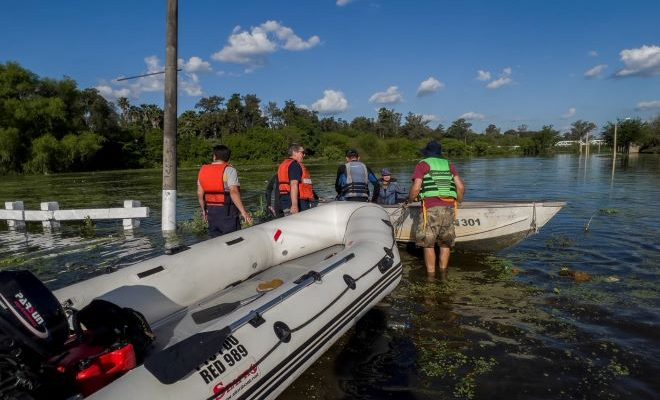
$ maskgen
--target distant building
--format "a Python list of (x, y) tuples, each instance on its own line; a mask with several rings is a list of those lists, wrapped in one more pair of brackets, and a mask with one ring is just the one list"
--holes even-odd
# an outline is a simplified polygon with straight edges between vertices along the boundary
[(575, 140), (563, 140), (556, 143), (555, 142), (555, 146), (562, 147), (566, 147), (575, 145), (579, 145), (583, 144), (579, 141)]
[[(585, 141), (573, 140), (563, 140), (556, 143), (555, 142), (555, 146), (561, 147), (565, 147), (577, 145), (581, 146), (585, 145)], [(606, 141), (603, 139), (592, 139), (588, 141), (590, 145), (605, 145)]]

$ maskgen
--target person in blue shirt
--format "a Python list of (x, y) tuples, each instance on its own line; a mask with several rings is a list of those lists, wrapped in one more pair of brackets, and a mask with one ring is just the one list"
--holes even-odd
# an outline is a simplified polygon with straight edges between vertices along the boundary
[(396, 178), (393, 177), (389, 169), (383, 168), (381, 171), (381, 179), (379, 179), (380, 188), (379, 195), (377, 199), (378, 204), (385, 205), (393, 205), (404, 201), (407, 197), (407, 192), (401, 188)]
[[(377, 202), (380, 189), (379, 183), (377, 178), (370, 168), (360, 161), (359, 153), (354, 149), (349, 149), (346, 154), (346, 163), (340, 166), (337, 171), (335, 186), (338, 200), (369, 202), (367, 201)], [(373, 187), (373, 195), (370, 201), (369, 182)]]

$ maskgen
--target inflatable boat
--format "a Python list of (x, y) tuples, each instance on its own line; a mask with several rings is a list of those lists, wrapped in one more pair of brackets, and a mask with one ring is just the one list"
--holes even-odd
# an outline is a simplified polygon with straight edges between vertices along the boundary
[[(395, 288), (401, 279), (402, 267), (387, 212), (379, 206), (367, 203), (337, 202), (199, 243), (174, 254), (161, 256), (51, 292), (27, 272), (0, 272), (0, 338), (11, 338), (12, 346), (0, 346), (0, 355), (13, 356), (14, 379), (0, 390), (26, 396), (56, 398), (65, 389), (71, 394), (93, 399), (273, 399), (288, 386), (364, 314)], [(3, 372), (3, 378), (12, 378), (8, 372)]]

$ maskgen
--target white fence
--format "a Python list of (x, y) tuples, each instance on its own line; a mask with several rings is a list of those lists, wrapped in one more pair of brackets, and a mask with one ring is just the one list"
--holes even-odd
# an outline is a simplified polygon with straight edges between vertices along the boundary
[(88, 218), (95, 220), (122, 219), (124, 230), (130, 230), (139, 227), (140, 223), (139, 218), (145, 218), (149, 216), (149, 207), (140, 207), (140, 202), (132, 200), (124, 200), (124, 208), (88, 209), (82, 209), (60, 210), (58, 202), (42, 202), (39, 210), (25, 210), (23, 201), (5, 202), (5, 209), (0, 209), (0, 219), (7, 220), (10, 229), (25, 229), (25, 221), (41, 221), (45, 229), (58, 229), (61, 221), (84, 220)]

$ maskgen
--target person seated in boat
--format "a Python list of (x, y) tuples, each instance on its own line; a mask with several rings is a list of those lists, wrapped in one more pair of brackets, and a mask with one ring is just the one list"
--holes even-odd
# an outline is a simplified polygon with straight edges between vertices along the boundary
[(281, 209), (284, 214), (294, 214), (311, 208), (315, 199), (311, 176), (309, 172), (302, 162), (305, 155), (305, 150), (302, 145), (296, 144), (292, 144), (288, 150), (288, 157), (279, 165), (277, 174)]
[(283, 210), (281, 209), (281, 205), (280, 194), (278, 188), (278, 175), (274, 174), (268, 181), (264, 195), (265, 201), (265, 210), (269, 218), (278, 218), (284, 216)]
[(377, 178), (370, 168), (360, 161), (359, 153), (354, 149), (349, 149), (346, 154), (346, 163), (340, 166), (337, 171), (335, 186), (337, 194), (337, 200), (370, 202), (369, 182), (373, 187), (373, 195), (371, 199), (372, 202), (377, 202), (380, 189), (380, 186)]
[(394, 178), (388, 168), (383, 168), (381, 171), (381, 177), (378, 181), (380, 186), (380, 190), (377, 199), (378, 204), (385, 205), (393, 205), (404, 201), (403, 195), (408, 195), (400, 186), (396, 178)]
[(198, 174), (197, 189), (198, 200), (202, 211), (202, 219), (209, 224), (208, 232), (210, 237), (217, 237), (240, 229), (240, 221), (239, 214), (247, 224), (252, 224), (252, 217), (243, 205), (240, 192), (240, 185), (237, 171), (229, 162), (231, 151), (226, 145), (216, 145), (213, 149), (213, 160), (211, 164), (203, 165)]
[(425, 263), (429, 277), (434, 277), (436, 270), (436, 245), (440, 247), (439, 267), (441, 271), (447, 269), (451, 251), (455, 241), (455, 231), (454, 227), (455, 213), (455, 208), (463, 199), (465, 187), (454, 165), (442, 156), (442, 145), (433, 139), (421, 152), (425, 158), (418, 163), (414, 171), (408, 200), (412, 202), (416, 200), (418, 196), (421, 198), (423, 215), (415, 233), (416, 245), (423, 247)]

